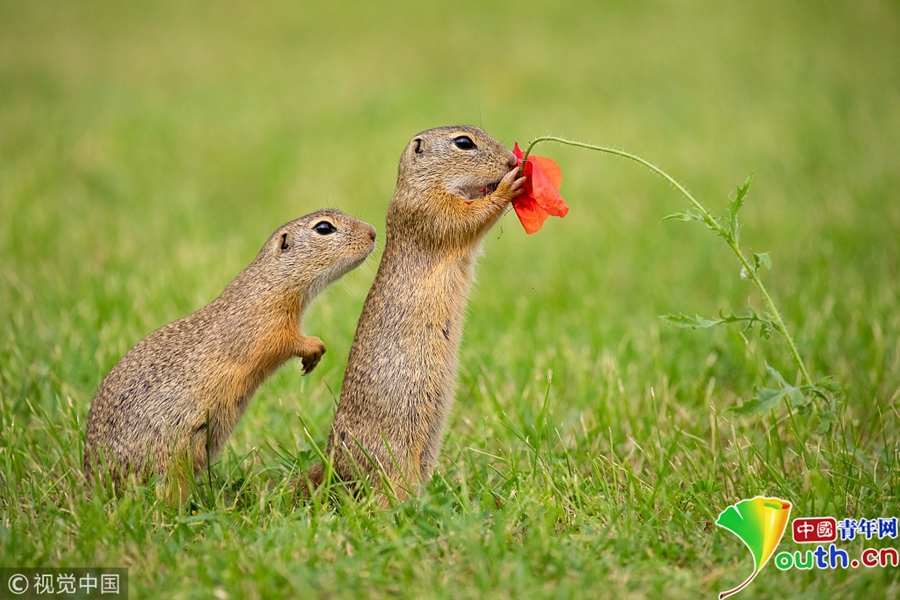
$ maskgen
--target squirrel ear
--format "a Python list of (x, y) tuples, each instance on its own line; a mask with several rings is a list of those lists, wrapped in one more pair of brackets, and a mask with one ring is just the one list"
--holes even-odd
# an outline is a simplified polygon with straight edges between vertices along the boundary
[(283, 253), (290, 249), (290, 244), (288, 240), (288, 234), (284, 232), (281, 236), (280, 244), (281, 252)]
[(423, 140), (420, 138), (414, 138), (412, 142), (413, 144), (413, 149), (416, 154), (420, 154), (424, 151), (423, 146)]

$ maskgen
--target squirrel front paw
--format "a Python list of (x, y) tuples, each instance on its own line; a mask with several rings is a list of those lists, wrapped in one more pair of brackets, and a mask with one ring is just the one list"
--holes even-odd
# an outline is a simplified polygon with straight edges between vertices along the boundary
[(509, 202), (523, 191), (522, 187), (526, 181), (525, 177), (519, 175), (520, 169), (517, 167), (511, 170), (502, 178), (493, 194), (491, 194), (492, 198), (499, 200), (505, 203)]
[(322, 340), (317, 337), (304, 337), (301, 342), (296, 355), (301, 358), (303, 366), (303, 371), (304, 375), (308, 375), (317, 365), (320, 361), (322, 356), (327, 350)]

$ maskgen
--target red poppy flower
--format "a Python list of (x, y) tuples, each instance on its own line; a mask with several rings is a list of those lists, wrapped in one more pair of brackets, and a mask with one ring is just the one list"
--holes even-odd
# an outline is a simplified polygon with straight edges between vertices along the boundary
[(561, 171), (557, 163), (551, 159), (530, 154), (523, 167), (522, 162), (524, 155), (516, 142), (513, 152), (518, 160), (518, 166), (524, 168), (523, 173), (527, 180), (522, 188), (523, 192), (511, 201), (520, 221), (528, 234), (532, 234), (539, 230), (549, 215), (564, 217), (568, 211), (568, 207), (558, 192), (562, 178)]

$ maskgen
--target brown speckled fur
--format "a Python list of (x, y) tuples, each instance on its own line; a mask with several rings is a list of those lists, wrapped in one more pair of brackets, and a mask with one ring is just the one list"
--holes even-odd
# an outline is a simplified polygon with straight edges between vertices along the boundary
[[(127, 353), (109, 373), (95, 395), (88, 416), (84, 462), (85, 475), (90, 482), (98, 462), (110, 466), (117, 480), (129, 473), (143, 476), (153, 472), (166, 473), (176, 462), (198, 471), (219, 451), (246, 408), (257, 387), (291, 357), (301, 357), (305, 373), (312, 372), (326, 349), (319, 338), (302, 335), (301, 317), (313, 298), (333, 281), (360, 264), (374, 250), (375, 228), (336, 210), (322, 210), (283, 225), (269, 238), (253, 262), (228, 285), (218, 298), (205, 307), (150, 334)], [(337, 230), (325, 236), (313, 229), (324, 220), (332, 224)], [(186, 491), (184, 473), (178, 473), (177, 493), (182, 499)]]
[[(400, 499), (430, 479), (438, 458), (447, 417), (452, 404), (466, 301), (483, 235), (493, 226), (518, 193), (524, 179), (519, 178), (514, 155), (480, 128), (462, 126), (433, 129), (416, 135), (402, 154), (396, 190), (389, 205), (386, 221), (386, 243), (379, 269), (364, 306), (352, 347), (328, 447), (337, 477), (351, 481), (363, 474), (378, 487), (381, 469)], [(452, 141), (459, 136), (468, 136), (478, 148), (461, 150)], [(322, 467), (318, 465), (309, 471), (310, 482), (315, 486), (322, 480)], [(483, 197), (481, 190), (486, 189), (494, 191)]]

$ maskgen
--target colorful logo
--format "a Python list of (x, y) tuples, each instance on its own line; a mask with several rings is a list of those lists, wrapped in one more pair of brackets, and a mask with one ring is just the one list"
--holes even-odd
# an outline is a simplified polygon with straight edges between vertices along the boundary
[(791, 503), (777, 498), (758, 497), (751, 499), (743, 500), (723, 510), (716, 521), (717, 525), (733, 533), (750, 549), (754, 560), (754, 570), (748, 578), (737, 587), (719, 594), (718, 599), (722, 600), (744, 589), (756, 576), (766, 564), (776, 549), (784, 534), (792, 507)]

